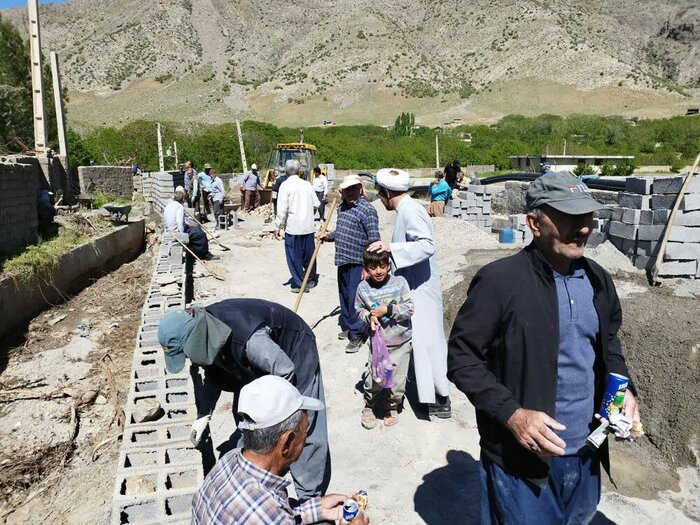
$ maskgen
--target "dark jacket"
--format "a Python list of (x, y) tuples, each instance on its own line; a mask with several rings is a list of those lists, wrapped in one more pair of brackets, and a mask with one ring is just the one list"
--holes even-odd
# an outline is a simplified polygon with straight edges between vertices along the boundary
[[(457, 315), (449, 341), (448, 360), (448, 376), (475, 406), (482, 451), (509, 474), (528, 479), (541, 486), (548, 478), (550, 461), (523, 448), (505, 425), (517, 408), (523, 408), (545, 412), (551, 417), (555, 416), (559, 343), (558, 299), (552, 270), (534, 243), (517, 254), (492, 263), (480, 269), (470, 284), (467, 299)], [(621, 308), (613, 282), (608, 273), (592, 260), (584, 258), (580, 260), (594, 290), (594, 304), (599, 320), (599, 331), (595, 344), (595, 408), (600, 406), (608, 372), (629, 376), (617, 334), (622, 318)], [(604, 467), (609, 472), (608, 446), (602, 446), (598, 453)]]
[(270, 337), (284, 352), (294, 364), (294, 384), (302, 393), (319, 372), (319, 357), (313, 332), (301, 317), (282, 305), (261, 299), (229, 299), (211, 305), (205, 308), (212, 315), (228, 325), (232, 332), (227, 342), (217, 356), (213, 364), (205, 367), (207, 374), (211, 376), (222, 390), (237, 392), (248, 383), (268, 373), (254, 366), (246, 357), (245, 348), (248, 341), (255, 331), (265, 326), (270, 329)]

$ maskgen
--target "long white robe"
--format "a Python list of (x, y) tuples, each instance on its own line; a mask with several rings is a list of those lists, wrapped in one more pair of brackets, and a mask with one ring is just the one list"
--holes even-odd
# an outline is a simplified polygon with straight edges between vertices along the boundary
[(449, 392), (449, 383), (446, 375), (447, 367), (447, 345), (444, 333), (442, 296), (441, 285), (436, 263), (433, 224), (424, 207), (409, 196), (402, 199), (397, 207), (397, 215), (391, 243), (391, 252), (396, 274), (405, 277), (410, 287), (415, 309), (412, 319), (414, 365), (419, 400), (423, 403), (435, 403), (435, 393), (446, 397)]

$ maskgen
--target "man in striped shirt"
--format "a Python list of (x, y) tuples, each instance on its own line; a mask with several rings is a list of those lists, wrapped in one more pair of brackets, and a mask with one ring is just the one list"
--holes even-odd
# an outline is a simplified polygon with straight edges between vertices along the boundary
[[(303, 450), (308, 430), (307, 410), (323, 410), (323, 403), (317, 399), (302, 396), (292, 384), (278, 376), (266, 375), (248, 384), (241, 390), (238, 408), (242, 419), (239, 425), (243, 435), (244, 447), (227, 453), (211, 470), (194, 499), (192, 521), (193, 525), (285, 525), (306, 524), (341, 520), (343, 503), (349, 497), (341, 493), (312, 498), (301, 504), (289, 497), (286, 489), (289, 483), (284, 477)], [(369, 519), (361, 513), (349, 523), (353, 525), (369, 525)]]

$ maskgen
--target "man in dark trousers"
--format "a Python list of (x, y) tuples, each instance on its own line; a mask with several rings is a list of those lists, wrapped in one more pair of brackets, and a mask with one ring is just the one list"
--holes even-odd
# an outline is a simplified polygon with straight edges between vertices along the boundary
[(321, 241), (335, 242), (335, 263), (337, 267), (337, 275), (340, 309), (339, 323), (341, 331), (337, 337), (349, 340), (345, 353), (357, 353), (368, 335), (366, 324), (358, 318), (355, 308), (355, 298), (358, 287), (363, 278), (363, 251), (369, 244), (381, 239), (378, 227), (378, 212), (364, 197), (364, 191), (361, 180), (355, 175), (349, 175), (340, 183), (339, 190), (343, 200), (339, 209), (335, 231), (325, 234)]
[[(609, 372), (630, 377), (617, 334), (622, 319), (621, 308), (611, 276), (595, 262), (582, 256), (592, 228), (593, 212), (604, 207), (592, 198), (587, 187), (576, 178), (561, 172), (536, 178), (527, 191), (528, 223), (534, 235), (533, 243), (515, 255), (496, 261), (479, 270), (470, 284), (468, 298), (457, 315), (449, 341), (448, 376), (476, 407), (481, 449), (482, 524), (585, 524), (594, 517), (600, 497), (600, 464), (609, 472), (609, 459), (607, 441), (596, 452), (586, 447), (586, 438), (597, 425), (594, 415), (599, 409)], [(640, 421), (636, 393), (631, 383), (625, 394), (623, 413), (633, 421)]]
[[(168, 313), (161, 321), (158, 333), (168, 370), (176, 374), (185, 367), (185, 355), (195, 364), (204, 367), (203, 390), (197, 399), (198, 417), (192, 428), (191, 440), (197, 446), (208, 424), (222, 390), (234, 393), (233, 417), (239, 422), (237, 403), (241, 388), (259, 377), (270, 374), (285, 378), (298, 388), (301, 394), (324, 402), (324, 391), (315, 337), (310, 327), (294, 312), (278, 304), (260, 299), (229, 299), (201, 308), (196, 308), (190, 313), (182, 311)], [(301, 501), (324, 494), (329, 484), (331, 471), (325, 411), (309, 413), (308, 435), (300, 458), (291, 468), (297, 495)]]

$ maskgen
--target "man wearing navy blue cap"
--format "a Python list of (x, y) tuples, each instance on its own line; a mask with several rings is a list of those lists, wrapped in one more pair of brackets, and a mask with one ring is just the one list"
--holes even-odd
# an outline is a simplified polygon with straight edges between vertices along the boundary
[[(586, 438), (597, 425), (594, 414), (599, 409), (609, 372), (630, 377), (617, 334), (622, 321), (621, 307), (611, 276), (593, 261), (584, 257), (585, 244), (592, 230), (593, 212), (606, 207), (595, 201), (586, 185), (566, 172), (543, 175), (531, 183), (526, 195), (528, 225), (533, 233), (533, 242), (519, 253), (482, 267), (471, 281), (467, 298), (454, 321), (448, 348), (448, 376), (475, 406), (481, 441), (481, 524), (585, 524), (593, 518), (600, 496), (600, 465), (610, 472), (607, 441), (597, 451), (586, 447)], [(636, 392), (631, 382), (624, 398), (623, 412), (632, 422), (640, 422)]]
[[(194, 364), (204, 367), (203, 391), (197, 397), (198, 417), (192, 428), (191, 440), (197, 447), (208, 424), (222, 390), (234, 392), (233, 417), (239, 422), (237, 406), (241, 389), (255, 379), (270, 374), (284, 378), (297, 387), (302, 395), (324, 401), (324, 391), (315, 337), (310, 327), (294, 312), (278, 304), (259, 299), (230, 299), (192, 310), (192, 315), (183, 311), (166, 314), (159, 325), (158, 335), (165, 354), (166, 368), (176, 374), (184, 368), (186, 356)], [(325, 411), (309, 414), (309, 432), (301, 457), (291, 468), (297, 495), (301, 501), (325, 493), (330, 480), (330, 459)]]

